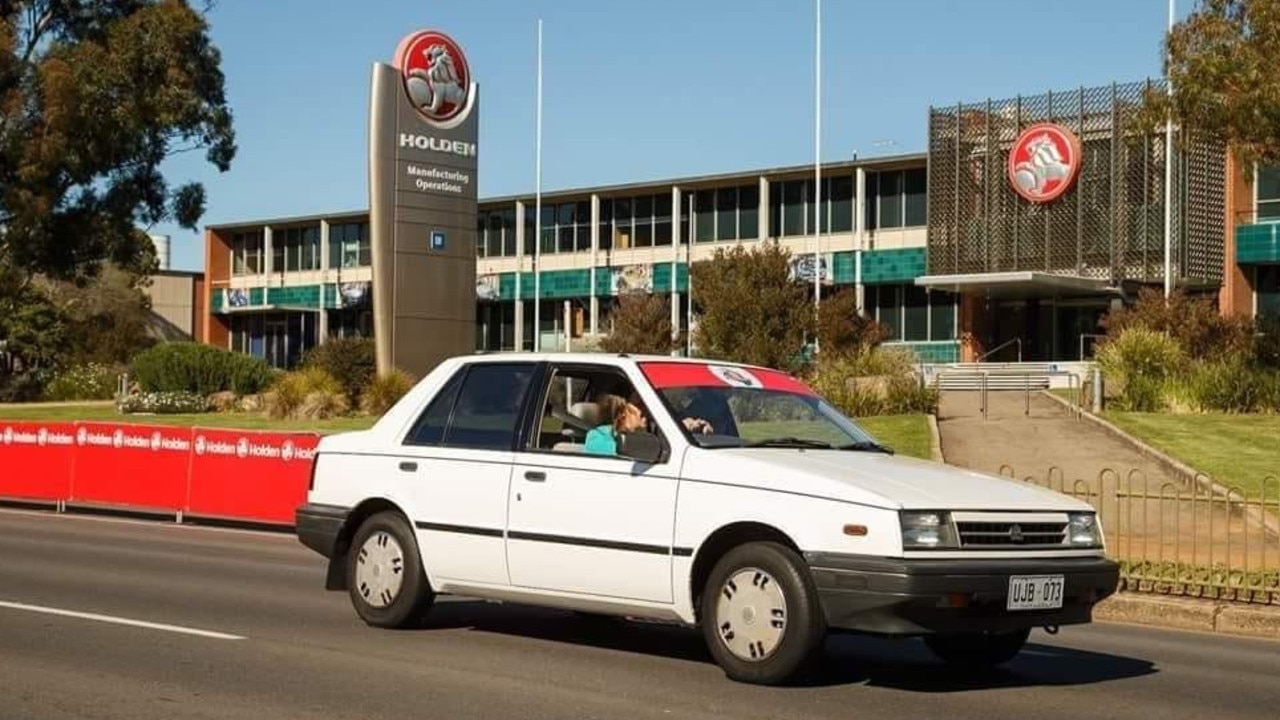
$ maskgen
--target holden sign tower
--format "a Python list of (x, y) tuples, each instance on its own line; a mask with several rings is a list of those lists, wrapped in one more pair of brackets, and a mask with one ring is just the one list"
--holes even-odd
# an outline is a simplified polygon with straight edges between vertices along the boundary
[(400, 368), (421, 378), (447, 356), (471, 353), (474, 345), (475, 299), (475, 241), (477, 206), (478, 91), (462, 47), (445, 33), (425, 29), (403, 39), (390, 64), (378, 63), (373, 67), (369, 124), (370, 237), (373, 271), (373, 315), (378, 371)]

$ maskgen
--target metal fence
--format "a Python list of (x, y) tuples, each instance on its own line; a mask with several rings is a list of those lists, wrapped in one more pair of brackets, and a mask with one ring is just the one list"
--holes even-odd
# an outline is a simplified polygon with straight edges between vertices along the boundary
[[(1126, 590), (1251, 603), (1280, 605), (1280, 477), (1269, 475), (1246, 487), (1218, 483), (1203, 474), (1176, 481), (1151, 481), (1141, 470), (1103, 470), (1096, 478), (1068, 480), (1062, 469), (1053, 467), (1044, 478), (1029, 476), (1020, 479), (1088, 501), (1097, 511), (1107, 538), (1108, 554), (1122, 564), (1122, 588)], [(1014, 469), (1005, 464), (999, 474), (1017, 479)]]
[[(928, 272), (932, 275), (1034, 271), (1105, 280), (1155, 282), (1163, 279), (1165, 136), (1159, 129), (1139, 127), (1136, 120), (1148, 94), (1161, 91), (1161, 83), (1147, 81), (932, 108), (929, 113), (928, 224)], [(1173, 168), (1173, 266), (1180, 279), (1217, 283), (1222, 274), (1225, 221), (1225, 147), (1220, 141), (1178, 129)], [(1022, 130), (1039, 122), (1055, 122), (1075, 132), (1082, 144), (1081, 172), (1075, 188), (1054, 203), (1036, 204), (1021, 200), (1010, 187), (1006, 169), (1009, 150)]]

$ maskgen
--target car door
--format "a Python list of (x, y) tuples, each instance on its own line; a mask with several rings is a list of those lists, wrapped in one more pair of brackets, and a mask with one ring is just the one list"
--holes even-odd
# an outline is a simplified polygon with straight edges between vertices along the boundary
[(537, 369), (536, 363), (483, 362), (465, 365), (431, 400), (405, 437), (396, 463), (426, 569), (438, 585), (508, 585), (504, 533), (515, 440)]
[[(617, 457), (590, 456), (566, 449), (535, 425), (516, 455), (508, 502), (507, 559), (512, 584), (517, 587), (654, 602), (672, 602), (671, 558), (678, 469), (670, 462), (648, 465)], [(548, 413), (547, 402), (550, 397), (574, 397), (573, 391), (552, 391), (557, 382), (580, 383), (587, 377), (610, 376), (628, 384), (632, 382), (619, 370), (605, 366), (550, 366), (530, 423), (537, 425), (558, 413)]]

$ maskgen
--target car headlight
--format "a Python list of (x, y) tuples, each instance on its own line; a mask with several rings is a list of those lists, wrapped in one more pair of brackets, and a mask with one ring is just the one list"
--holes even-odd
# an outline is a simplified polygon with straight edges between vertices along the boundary
[(901, 512), (900, 517), (904, 550), (923, 549), (953, 549), (958, 547), (957, 537), (950, 517), (946, 512)]
[(1101, 527), (1096, 518), (1096, 514), (1091, 512), (1070, 513), (1066, 539), (1067, 544), (1073, 547), (1101, 547), (1103, 543)]

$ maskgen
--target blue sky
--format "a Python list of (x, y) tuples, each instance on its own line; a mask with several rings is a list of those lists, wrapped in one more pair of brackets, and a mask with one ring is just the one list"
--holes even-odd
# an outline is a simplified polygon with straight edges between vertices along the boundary
[[(210, 17), (235, 115), (239, 152), (231, 171), (222, 175), (189, 154), (167, 165), (171, 182), (201, 179), (209, 192), (206, 223), (366, 208), (366, 126), (370, 67), (389, 60), (401, 36), (431, 26), (451, 34), (463, 47), (480, 90), (480, 197), (529, 192), (534, 190), (536, 19), (544, 19), (543, 190), (813, 162), (813, 0), (498, 0), (317, 2), (313, 0), (220, 0)], [(1159, 76), (1166, 0), (826, 0), (823, 4), (823, 160), (924, 150), (928, 106)], [(163, 226), (155, 231), (173, 235), (173, 267), (199, 270), (204, 262), (201, 235)], [(1183, 14), (1192, 0), (1177, 0)]]

